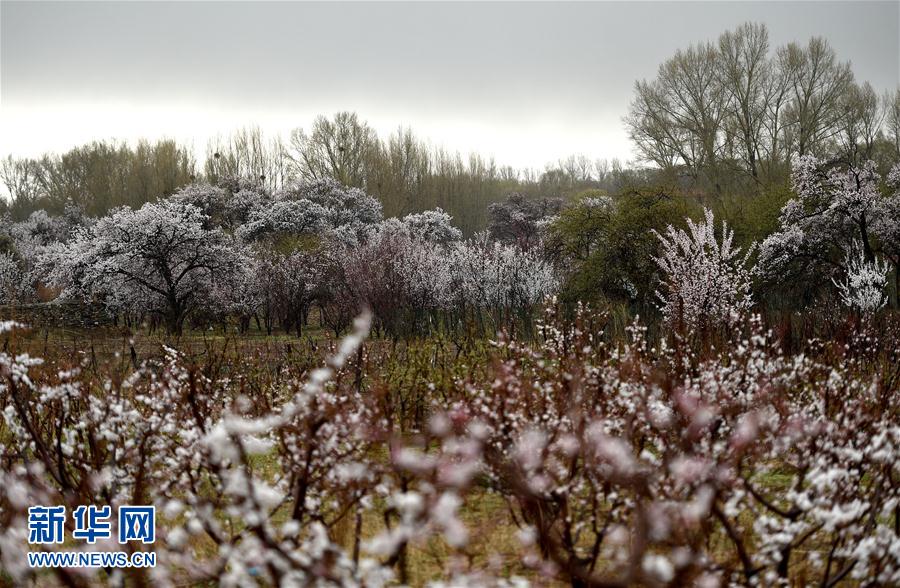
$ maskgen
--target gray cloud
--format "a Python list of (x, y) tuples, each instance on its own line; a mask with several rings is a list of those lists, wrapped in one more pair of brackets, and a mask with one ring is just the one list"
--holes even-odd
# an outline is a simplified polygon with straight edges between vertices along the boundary
[(203, 2), (28, 3), (0, 2), (0, 127), (3, 152), (21, 153), (64, 148), (92, 138), (166, 135), (203, 144), (210, 134), (253, 122), (273, 131), (308, 125), (315, 114), (353, 108), (384, 132), (402, 123), (453, 149), (477, 149), (512, 164), (534, 166), (579, 151), (598, 156), (630, 156), (620, 117), (626, 112), (634, 79), (653, 76), (658, 64), (678, 48), (710, 38), (749, 19), (767, 23), (774, 46), (820, 34), (828, 38), (841, 58), (852, 60), (856, 75), (881, 90), (897, 87), (900, 64), (900, 2), (875, 2), (403, 3), (261, 3)]

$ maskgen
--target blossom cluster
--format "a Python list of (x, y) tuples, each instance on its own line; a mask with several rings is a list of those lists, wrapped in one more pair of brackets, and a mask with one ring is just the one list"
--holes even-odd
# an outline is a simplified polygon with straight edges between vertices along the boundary
[(662, 245), (662, 253), (654, 259), (665, 275), (657, 295), (662, 304), (661, 308), (664, 319), (672, 326), (693, 330), (721, 324), (732, 326), (752, 308), (751, 285), (754, 269), (748, 266), (754, 247), (750, 247), (742, 257), (740, 248), (733, 246), (734, 234), (723, 221), (721, 243), (716, 239), (713, 212), (706, 208), (704, 221), (697, 222), (687, 219), (688, 231), (677, 229), (670, 225), (665, 234), (656, 234)]
[[(395, 419), (390, 388), (366, 387), (378, 378), (379, 363), (363, 343), (371, 317), (358, 318), (350, 336), (333, 346), (324, 367), (296, 371), (285, 363), (274, 379), (260, 379), (242, 360), (226, 374), (170, 348), (160, 362), (148, 362), (125, 377), (80, 366), (61, 370), (28, 355), (0, 353), (0, 460), (0, 562), (16, 583), (26, 581), (32, 571), (23, 565), (27, 506), (34, 504), (156, 505), (159, 514), (156, 569), (133, 571), (160, 586), (192, 583), (375, 586), (408, 581), (410, 552), (437, 540), (442, 543), (441, 586), (507, 586), (560, 581), (576, 585), (725, 586), (788, 585), (799, 581), (830, 585), (846, 580), (875, 586), (900, 583), (898, 382), (886, 372), (898, 360), (878, 334), (862, 332), (845, 345), (823, 347), (811, 342), (806, 353), (788, 356), (755, 317), (736, 323), (728, 346), (701, 354), (648, 340), (644, 326), (632, 324), (627, 340), (612, 344), (593, 326), (602, 320), (581, 310), (573, 321), (561, 321), (550, 308), (535, 343), (502, 336), (492, 344), (487, 371), (471, 370), (431, 397), (424, 427), (408, 429)], [(465, 516), (487, 493), (507, 504), (502, 523), (517, 529), (514, 553), (472, 557), (479, 533)], [(56, 570), (68, 584), (100, 582), (90, 570)]]
[[(365, 308), (375, 309), (377, 326), (395, 330), (401, 318), (429, 316), (422, 326), (427, 332), (436, 321), (457, 325), (468, 312), (492, 311), (494, 319), (502, 324), (504, 314), (534, 306), (556, 291), (558, 280), (554, 267), (536, 249), (526, 250), (488, 240), (484, 235), (465, 241), (449, 215), (440, 208), (383, 220), (380, 203), (363, 191), (326, 180), (289, 186), (271, 195), (249, 186), (237, 186), (235, 192), (220, 186), (189, 185), (172, 196), (134, 210), (124, 206), (97, 220), (83, 219), (62, 231), (39, 230), (47, 219), (34, 218), (32, 234), (41, 239), (26, 262), (4, 259), (0, 283), (11, 297), (13, 282), (42, 283), (58, 288), (64, 297), (104, 306), (108, 312), (130, 324), (164, 324), (171, 332), (180, 332), (186, 323), (201, 325), (236, 319), (240, 330), (247, 330), (253, 320), (270, 334), (276, 326), (300, 333), (314, 305), (319, 309), (320, 322), (340, 332)], [(456, 317), (434, 316), (453, 311)]]
[(428, 237), (439, 233), (431, 229), (424, 235), (415, 224), (385, 223), (373, 230), (361, 242), (331, 251), (345, 287), (335, 290), (347, 294), (349, 308), (372, 307), (379, 320), (387, 325), (427, 320), (439, 311), (462, 317), (468, 310), (487, 311), (496, 315), (521, 309), (531, 309), (556, 292), (558, 278), (554, 267), (536, 250), (522, 250), (513, 245), (504, 245), (480, 235), (468, 240), (438, 241)]
[(868, 312), (880, 308), (888, 265), (881, 257), (889, 259), (897, 269), (900, 265), (900, 191), (900, 165), (896, 165), (888, 174), (886, 185), (892, 193), (885, 195), (880, 190), (881, 179), (872, 160), (858, 166), (826, 168), (825, 163), (812, 156), (803, 156), (793, 161), (792, 184), (796, 197), (788, 201), (782, 209), (777, 230), (766, 238), (760, 246), (759, 265), (762, 274), (767, 280), (784, 284), (811, 282), (821, 285), (823, 275), (838, 287), (838, 296), (844, 305), (858, 311)]

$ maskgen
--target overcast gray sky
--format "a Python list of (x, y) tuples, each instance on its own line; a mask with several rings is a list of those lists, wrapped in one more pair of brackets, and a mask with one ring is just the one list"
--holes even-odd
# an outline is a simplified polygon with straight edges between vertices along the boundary
[(139, 2), (27, 3), (0, 1), (0, 154), (32, 155), (61, 150), (98, 138), (171, 137), (203, 149), (210, 136), (249, 124), (286, 135), (291, 128), (308, 126), (316, 114), (353, 109), (383, 134), (405, 124), (435, 144), (462, 151), (475, 150), (517, 167), (538, 167), (572, 153), (628, 159), (633, 153), (622, 125), (635, 79), (652, 77), (661, 61), (692, 42), (714, 39), (723, 31), (748, 20), (766, 22), (774, 46), (820, 34), (829, 40), (842, 60), (851, 60), (857, 79), (870, 81), (879, 91), (897, 87), (900, 68), (900, 2), (812, 2), (385, 3)]

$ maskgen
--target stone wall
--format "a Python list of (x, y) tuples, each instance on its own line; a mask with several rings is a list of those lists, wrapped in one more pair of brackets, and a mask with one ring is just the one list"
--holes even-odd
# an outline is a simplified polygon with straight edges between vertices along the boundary
[(52, 301), (52, 302), (15, 305), (0, 305), (0, 320), (15, 320), (34, 328), (51, 328), (55, 327), (72, 328), (88, 328), (113, 325), (113, 318), (99, 305), (92, 305), (76, 302), (67, 302)]

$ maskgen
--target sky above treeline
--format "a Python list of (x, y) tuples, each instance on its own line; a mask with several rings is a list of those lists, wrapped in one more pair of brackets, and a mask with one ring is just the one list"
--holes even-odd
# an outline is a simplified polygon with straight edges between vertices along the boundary
[(352, 109), (384, 136), (404, 124), (436, 146), (494, 157), (498, 164), (538, 169), (569, 154), (580, 153), (595, 158), (634, 158), (621, 118), (627, 111), (635, 80), (653, 77), (660, 63), (690, 43), (716, 39), (720, 33), (749, 20), (768, 24), (773, 47), (817, 35), (827, 38), (842, 60), (851, 60), (857, 79), (870, 81), (879, 92), (897, 87), (900, 76), (900, 2), (657, 2), (497, 3), (79, 2), (20, 2), (0, 1), (0, 155), (33, 156), (49, 151), (61, 151), (95, 139), (173, 138), (193, 146), (200, 157), (209, 139), (250, 124), (286, 137), (292, 128), (309, 126), (316, 115)]

